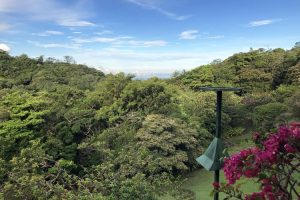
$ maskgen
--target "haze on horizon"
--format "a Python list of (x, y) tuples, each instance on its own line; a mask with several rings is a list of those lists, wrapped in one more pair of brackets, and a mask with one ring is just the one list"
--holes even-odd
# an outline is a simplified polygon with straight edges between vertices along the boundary
[(198, 0), (115, 0), (111, 1), (101, 0), (68, 0), (64, 1), (54, 0), (0, 0), (0, 49), (7, 51), (12, 55), (26, 54), (31, 57), (36, 57), (40, 56), (60, 58), (66, 55), (72, 56), (77, 62), (109, 72), (120, 72), (133, 73), (138, 75), (161, 74), (170, 74), (176, 70), (189, 70), (202, 64), (206, 64), (218, 58), (223, 59), (237, 52), (248, 51), (250, 47), (255, 48), (291, 48), (296, 42), (300, 41), (299, 13), (300, 1), (296, 0), (250, 0), (244, 1)]

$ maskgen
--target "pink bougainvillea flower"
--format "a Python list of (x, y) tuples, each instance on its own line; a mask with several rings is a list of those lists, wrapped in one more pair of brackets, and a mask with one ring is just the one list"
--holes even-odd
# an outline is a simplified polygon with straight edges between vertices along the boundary
[(245, 200), (266, 200), (265, 196), (263, 192), (255, 192), (257, 193), (253, 193), (250, 195), (246, 195), (246, 196)]
[(293, 153), (296, 152), (296, 149), (290, 145), (289, 144), (285, 144), (284, 146), (285, 150), (289, 153)]
[[(262, 185), (262, 189), (261, 192), (257, 192), (250, 195), (246, 195), (246, 200), (275, 200), (279, 197), (282, 199), (288, 199), (287, 194), (278, 187), (274, 187), (280, 184), (280, 182), (276, 175), (272, 175), (277, 166), (282, 165), (291, 164), (296, 156), (290, 156), (289, 153), (298, 154), (300, 153), (300, 122), (294, 122), (289, 125), (280, 126), (276, 133), (271, 133), (264, 138), (260, 138), (260, 133), (254, 133), (253, 138), (254, 141), (263, 139), (257, 147), (245, 149), (236, 154), (234, 154), (230, 157), (224, 159), (224, 165), (223, 169), (228, 185), (232, 185), (243, 176), (250, 178), (258, 178)], [(260, 178), (262, 176), (267, 176), (271, 171), (270, 177)]]
[(216, 189), (220, 188), (220, 183), (218, 182), (213, 182), (213, 187)]

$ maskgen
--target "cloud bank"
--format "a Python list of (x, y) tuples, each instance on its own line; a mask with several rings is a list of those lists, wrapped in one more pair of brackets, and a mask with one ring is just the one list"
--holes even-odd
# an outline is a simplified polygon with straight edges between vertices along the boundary
[(2, 50), (8, 52), (10, 51), (10, 47), (7, 45), (3, 43), (0, 43), (0, 50)]

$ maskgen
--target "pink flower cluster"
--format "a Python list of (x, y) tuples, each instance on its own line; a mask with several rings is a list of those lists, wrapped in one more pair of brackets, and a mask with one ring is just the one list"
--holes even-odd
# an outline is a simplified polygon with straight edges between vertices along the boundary
[(257, 175), (259, 171), (259, 168), (253, 166), (253, 160), (254, 158), (252, 156), (258, 153), (259, 149), (255, 147), (253, 148), (249, 148), (241, 151), (237, 154), (232, 155), (230, 158), (225, 158), (224, 163), (224, 167), (223, 169), (227, 180), (229, 184), (234, 184), (237, 179), (238, 181), (243, 174), (247, 177), (252, 177)]
[(246, 195), (245, 199), (248, 200), (266, 200), (266, 199), (270, 200), (287, 199), (288, 199), (285, 194), (279, 191), (275, 188), (274, 187), (271, 183), (267, 183), (262, 186), (262, 190), (261, 192), (257, 192), (253, 193), (250, 195)]
[[(295, 122), (288, 125), (281, 126), (276, 133), (271, 133), (263, 140), (258, 133), (255, 133), (253, 138), (257, 144), (258, 139), (261, 145), (243, 150), (238, 153), (233, 155), (229, 158), (225, 158), (224, 163), (224, 168), (223, 168), (228, 184), (231, 185), (233, 184), (243, 176), (250, 178), (253, 177), (257, 177), (265, 171), (263, 170), (270, 169), (278, 164), (282, 164), (292, 162), (293, 154), (296, 154), (300, 152), (300, 122)], [(276, 188), (274, 186), (277, 181), (276, 177), (268, 177), (268, 179), (262, 179), (262, 190), (263, 191), (246, 196), (246, 200), (258, 199), (262, 200), (267, 199), (271, 200), (275, 199), (275, 195), (284, 197), (284, 195)]]
[(245, 199), (246, 200), (265, 200), (266, 199), (264, 193), (262, 192), (256, 192), (250, 195), (247, 195)]
[[(264, 167), (273, 165), (277, 163), (282, 161), (282, 159), (289, 159), (284, 157), (288, 153), (292, 153), (299, 152), (300, 132), (300, 123), (291, 123), (290, 126), (281, 126), (277, 132), (278, 133), (271, 133), (263, 143), (263, 148), (255, 147), (249, 148), (241, 151), (237, 154), (232, 155), (230, 158), (225, 158), (224, 163), (224, 172), (229, 184), (234, 184), (241, 176), (252, 177), (256, 177), (261, 171)], [(255, 134), (255, 139), (259, 138), (256, 132)]]

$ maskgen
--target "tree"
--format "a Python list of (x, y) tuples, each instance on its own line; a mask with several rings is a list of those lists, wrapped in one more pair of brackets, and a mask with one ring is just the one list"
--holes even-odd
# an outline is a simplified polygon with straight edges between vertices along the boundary
[(206, 66), (202, 66), (184, 74), (181, 79), (181, 82), (185, 85), (189, 86), (191, 88), (195, 88), (203, 86), (212, 86), (214, 83), (214, 68), (210, 65), (204, 65)]
[(124, 90), (121, 95), (121, 99), (123, 104), (123, 108), (128, 111), (143, 111), (147, 114), (153, 113), (164, 113), (169, 111), (165, 108), (172, 103), (172, 95), (165, 83), (151, 79), (143, 82), (140, 81), (134, 82), (128, 85)]
[(76, 63), (75, 59), (71, 56), (64, 56), (64, 62), (65, 62), (69, 64), (76, 64)]
[[(130, 82), (126, 85), (124, 81), (119, 85), (118, 81), (114, 82), (112, 89), (113, 89), (112, 93), (108, 93), (102, 96), (109, 98), (109, 101), (105, 100), (111, 104), (109, 105), (105, 105), (98, 110), (96, 115), (97, 119), (107, 120), (110, 125), (121, 123), (122, 119), (121, 120), (122, 116), (126, 116), (128, 113), (137, 112), (143, 113), (145, 115), (154, 113), (165, 114), (169, 114), (174, 113), (178, 110), (176, 104), (175, 105), (176, 98), (173, 98), (174, 93), (172, 91), (163, 81), (156, 79), (151, 79), (144, 81), (134, 81)], [(117, 92), (117, 96), (115, 96), (120, 98), (114, 98), (115, 91), (115, 86), (123, 86), (122, 85), (126, 86), (121, 92)]]
[(180, 70), (182, 71), (178, 70), (175, 70), (172, 74), (172, 78), (176, 78), (181, 76), (185, 74), (186, 73), (185, 70)]
[(294, 48), (299, 48), (300, 46), (300, 42), (296, 42), (294, 46)]
[(288, 110), (288, 107), (284, 104), (277, 102), (273, 103), (269, 103), (264, 105), (258, 106), (254, 109), (253, 114), (253, 122), (256, 128), (260, 130), (261, 131), (269, 131), (276, 127), (278, 124), (284, 123), (283, 119), (280, 118), (280, 115)]
[[(144, 168), (144, 173), (154, 175), (163, 172), (167, 172), (171, 174), (177, 175), (187, 171), (195, 167), (195, 156), (201, 152), (201, 148), (199, 148), (198, 137), (196, 130), (189, 128), (187, 124), (177, 119), (169, 118), (163, 115), (148, 115), (143, 123), (142, 128), (138, 130), (136, 135), (138, 152), (141, 152), (141, 156), (146, 156), (145, 161), (142, 168)], [(143, 163), (141, 159), (138, 163)]]
[(223, 61), (220, 59), (215, 59), (209, 64), (214, 65), (219, 64)]
[(44, 56), (42, 55), (36, 58), (38, 64), (43, 64), (44, 62)]
[(300, 83), (300, 62), (299, 62), (294, 66), (290, 67), (287, 72), (287, 82), (290, 84), (299, 85)]
[(0, 109), (5, 111), (6, 115), (5, 119), (0, 124), (0, 142), (1, 144), (0, 155), (2, 159), (9, 160), (21, 150), (27, 146), (30, 140), (42, 137), (42, 128), (45, 123), (45, 117), (49, 112), (46, 106), (48, 104), (47, 99), (42, 96), (33, 96), (26, 92), (14, 92), (6, 95), (1, 99), (0, 105)]

